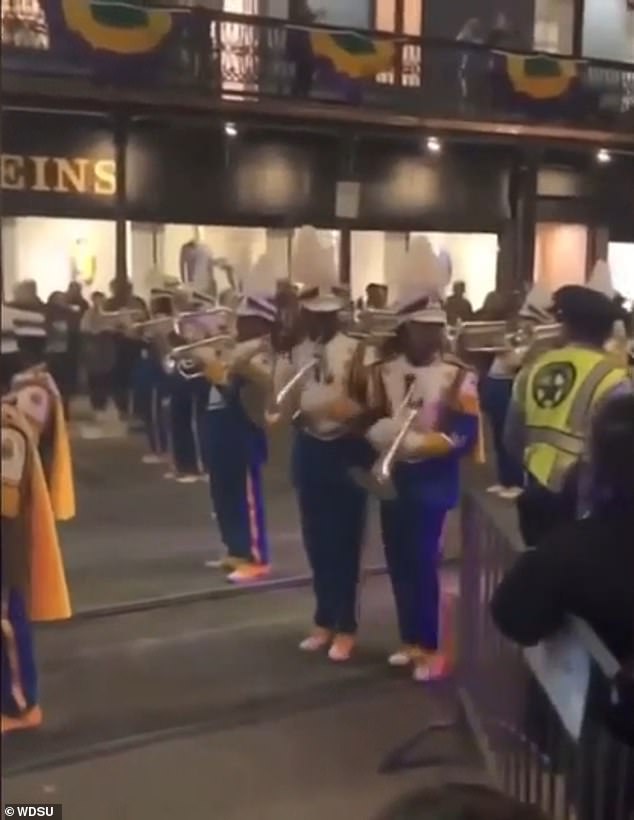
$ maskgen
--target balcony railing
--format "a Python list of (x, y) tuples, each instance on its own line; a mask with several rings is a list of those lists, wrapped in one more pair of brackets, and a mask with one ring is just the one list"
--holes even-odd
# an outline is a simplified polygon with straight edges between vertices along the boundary
[(374, 32), (344, 31), (325, 26), (301, 28), (278, 19), (197, 11), (159, 12), (170, 15), (171, 31), (154, 49), (122, 57), (56, 28), (51, 19), (44, 35), (40, 19), (33, 37), (17, 20), (3, 27), (2, 67), (6, 73), (54, 78), (74, 77), (102, 86), (155, 90), (147, 98), (160, 105), (162, 92), (177, 91), (185, 103), (204, 104), (220, 98), (273, 99), (337, 105), (346, 104), (398, 114), (438, 118), (525, 124), (545, 123), (634, 133), (634, 65), (490, 49), (481, 45)]

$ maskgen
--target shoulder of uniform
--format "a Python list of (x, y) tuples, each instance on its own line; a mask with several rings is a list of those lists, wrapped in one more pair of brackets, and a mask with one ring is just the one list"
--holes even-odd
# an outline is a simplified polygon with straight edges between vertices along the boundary
[(1, 432), (2, 476), (2, 482), (12, 484), (18, 483), (21, 479), (25, 468), (28, 449), (28, 441), (26, 435), (20, 430), (14, 427), (3, 426)]

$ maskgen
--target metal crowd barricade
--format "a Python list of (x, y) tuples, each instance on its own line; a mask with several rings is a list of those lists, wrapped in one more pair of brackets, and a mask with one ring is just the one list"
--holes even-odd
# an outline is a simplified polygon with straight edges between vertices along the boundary
[(523, 546), (502, 530), (486, 502), (473, 493), (466, 496), (462, 510), (463, 541), (458, 632), (459, 649), (458, 688), (463, 709), (491, 773), (506, 792), (520, 800), (540, 806), (551, 820), (634, 820), (634, 751), (619, 740), (607, 727), (613, 677), (619, 665), (586, 623), (572, 619), (562, 643), (567, 651), (547, 646), (526, 652), (502, 638), (489, 614), (490, 597), (507, 568), (513, 563)]

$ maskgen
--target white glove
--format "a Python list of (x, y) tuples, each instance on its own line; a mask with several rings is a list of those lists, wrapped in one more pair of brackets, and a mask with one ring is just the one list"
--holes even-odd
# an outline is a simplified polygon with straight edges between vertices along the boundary
[(398, 423), (395, 419), (386, 417), (381, 419), (372, 426), (367, 433), (367, 437), (370, 442), (377, 451), (383, 451), (394, 440), (400, 428)]

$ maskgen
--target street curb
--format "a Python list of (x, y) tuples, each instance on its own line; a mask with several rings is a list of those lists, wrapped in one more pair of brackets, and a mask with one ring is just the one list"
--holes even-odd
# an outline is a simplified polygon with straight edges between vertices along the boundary
[[(185, 605), (205, 601), (224, 600), (254, 594), (307, 587), (312, 584), (312, 575), (299, 575), (260, 582), (256, 585), (246, 586), (228, 586), (224, 588), (214, 588), (193, 592), (179, 593), (117, 604), (108, 605), (75, 611), (70, 622), (136, 613), (178, 605)], [(364, 578), (385, 575), (387, 570), (384, 566), (375, 566), (363, 571)]]

